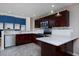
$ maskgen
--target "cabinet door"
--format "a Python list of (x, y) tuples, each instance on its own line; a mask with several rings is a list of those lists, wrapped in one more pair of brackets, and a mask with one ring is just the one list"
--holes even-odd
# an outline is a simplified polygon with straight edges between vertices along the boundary
[(55, 21), (56, 21), (55, 24), (56, 27), (63, 27), (65, 23), (63, 17), (61, 16), (56, 16)]
[(35, 20), (35, 28), (40, 28), (40, 20)]
[(22, 38), (21, 40), (22, 36), (20, 35), (16, 35), (16, 45), (18, 45), (22, 44), (21, 41), (22, 43)]
[(28, 34), (22, 34), (20, 35), (16, 35), (16, 45), (20, 45), (29, 43), (33, 42), (35, 38), (34, 35)]
[(35, 43), (36, 43), (36, 34), (32, 34), (31, 37), (31, 41)]
[(55, 20), (49, 20), (49, 26), (48, 24), (49, 28), (55, 27)]
[(70, 54), (73, 54), (73, 41), (69, 42), (66, 44), (66, 52)]
[(56, 27), (68, 27), (69, 25), (69, 12), (67, 10), (65, 11), (60, 12), (61, 15), (59, 16), (54, 17), (56, 18)]
[(56, 56), (56, 47), (47, 43), (43, 42), (41, 42), (41, 55), (44, 56)]

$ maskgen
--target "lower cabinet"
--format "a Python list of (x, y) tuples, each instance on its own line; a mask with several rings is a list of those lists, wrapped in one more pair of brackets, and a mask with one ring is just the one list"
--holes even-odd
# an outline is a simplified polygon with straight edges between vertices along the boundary
[(55, 56), (56, 54), (56, 47), (46, 43), (42, 42), (41, 43), (41, 55), (44, 56), (53, 56), (51, 55)]
[(73, 52), (73, 41), (72, 41), (70, 42), (69, 42), (60, 46), (56, 46), (43, 42), (41, 42), (41, 55), (44, 56), (72, 56)]
[(35, 34), (17, 34), (16, 37), (16, 46), (29, 43), (34, 42), (36, 42), (36, 38)]

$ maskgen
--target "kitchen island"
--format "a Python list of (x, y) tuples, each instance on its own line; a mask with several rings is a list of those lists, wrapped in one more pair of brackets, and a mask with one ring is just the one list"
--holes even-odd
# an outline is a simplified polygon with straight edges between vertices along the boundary
[(73, 55), (73, 44), (74, 40), (79, 39), (77, 37), (67, 36), (63, 36), (59, 35), (61, 36), (53, 35), (49, 37), (46, 37), (38, 38), (36, 39), (42, 43), (40, 43), (41, 45), (41, 55), (44, 56), (61, 56), (66, 54), (67, 52), (69, 55)]

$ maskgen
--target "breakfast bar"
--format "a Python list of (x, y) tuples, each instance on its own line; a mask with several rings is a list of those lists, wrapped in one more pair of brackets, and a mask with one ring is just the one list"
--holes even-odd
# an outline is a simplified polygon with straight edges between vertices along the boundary
[(37, 38), (37, 40), (41, 42), (41, 55), (44, 56), (61, 56), (66, 54), (67, 56), (67, 52), (70, 56), (71, 55), (73, 54), (73, 43), (75, 39), (76, 41), (77, 37), (67, 36), (63, 36), (59, 35), (61, 36), (54, 35), (53, 36), (47, 37)]

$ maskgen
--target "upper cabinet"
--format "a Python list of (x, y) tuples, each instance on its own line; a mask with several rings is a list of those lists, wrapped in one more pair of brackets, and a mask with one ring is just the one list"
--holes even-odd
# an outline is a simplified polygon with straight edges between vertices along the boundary
[[(60, 13), (60, 16), (57, 16), (57, 13), (54, 14), (52, 15), (49, 15), (49, 16), (43, 17), (43, 18), (37, 19), (35, 20), (35, 28), (39, 28), (42, 27), (42, 25), (45, 25), (46, 24), (46, 27), (48, 26), (49, 28), (52, 28), (52, 27), (68, 27), (69, 26), (69, 11), (68, 10), (64, 10), (64, 11), (59, 12)], [(45, 23), (45, 24), (40, 24), (42, 23), (48, 21), (48, 24)], [(43, 26), (44, 27), (44, 26)]]

